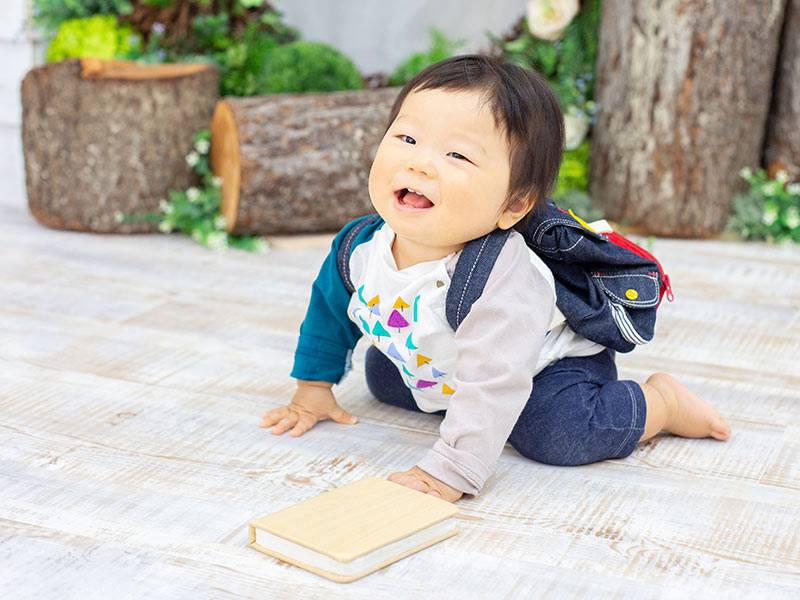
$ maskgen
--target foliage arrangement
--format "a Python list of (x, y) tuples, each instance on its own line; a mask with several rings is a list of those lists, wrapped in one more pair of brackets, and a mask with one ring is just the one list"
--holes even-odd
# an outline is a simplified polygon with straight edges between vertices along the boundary
[(749, 184), (749, 191), (734, 197), (732, 214), (726, 226), (726, 231), (732, 232), (747, 240), (761, 240), (771, 242), (800, 242), (800, 183), (790, 183), (786, 171), (778, 171), (773, 179), (769, 179), (764, 169), (758, 169), (754, 172), (749, 168), (745, 168), (740, 171), (740, 177)]
[(131, 27), (126, 25), (120, 26), (113, 15), (97, 15), (89, 17), (72, 19), (62, 22), (56, 35), (49, 45), (46, 57), (49, 62), (59, 61), (71, 57), (82, 57), (89, 56), (104, 59), (109, 59), (126, 54), (140, 45), (142, 40), (137, 36), (133, 35)]
[(170, 190), (168, 200), (162, 200), (159, 205), (159, 212), (134, 215), (116, 214), (117, 221), (121, 223), (151, 222), (158, 224), (158, 229), (165, 234), (177, 231), (214, 250), (222, 250), (232, 247), (254, 252), (264, 252), (268, 250), (268, 244), (265, 238), (250, 236), (238, 236), (228, 233), (226, 219), (220, 212), (221, 203), (220, 190), (223, 181), (211, 172), (208, 154), (210, 147), (210, 132), (206, 129), (195, 134), (193, 149), (186, 157), (186, 161), (202, 178), (202, 185), (184, 190)]
[(361, 88), (363, 84), (361, 76), (358, 70), (349, 58), (329, 45), (318, 42), (297, 41), (277, 47), (266, 56), (260, 81), (259, 93), (313, 92), (326, 92)]
[(451, 57), (463, 45), (464, 41), (454, 41), (449, 39), (439, 30), (432, 28), (428, 31), (432, 42), (427, 52), (414, 53), (398, 65), (395, 70), (388, 78), (388, 84), (392, 86), (403, 86), (418, 73), (427, 67), (435, 63)]
[(50, 34), (56, 31), (63, 22), (95, 15), (127, 15), (133, 11), (133, 6), (130, 0), (33, 0), (34, 22)]
[(593, 100), (601, 0), (584, 0), (581, 4), (576, 0), (529, 0), (527, 17), (520, 22), (509, 35), (502, 39), (488, 35), (494, 44), (496, 54), (504, 61), (534, 70), (544, 77), (559, 99), (565, 116), (566, 143), (564, 156), (554, 197), (564, 208), (571, 208), (582, 215), (590, 213), (599, 218), (601, 212), (592, 207), (587, 192), (590, 149), (589, 133), (597, 108)]

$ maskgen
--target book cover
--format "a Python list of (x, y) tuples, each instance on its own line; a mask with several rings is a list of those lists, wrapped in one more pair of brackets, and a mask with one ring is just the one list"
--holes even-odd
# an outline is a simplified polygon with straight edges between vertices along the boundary
[(352, 581), (453, 535), (459, 530), (454, 520), (458, 510), (453, 504), (377, 477), (369, 477), (324, 493), (253, 521), (249, 525), (249, 545), (257, 550), (338, 582)]

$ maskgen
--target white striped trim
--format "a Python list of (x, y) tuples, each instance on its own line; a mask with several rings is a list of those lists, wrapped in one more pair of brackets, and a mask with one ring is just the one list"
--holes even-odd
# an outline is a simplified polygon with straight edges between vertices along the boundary
[(612, 317), (619, 330), (622, 337), (631, 343), (639, 345), (646, 344), (649, 340), (644, 339), (636, 330), (625, 308), (619, 304), (614, 302), (610, 302), (612, 310)]

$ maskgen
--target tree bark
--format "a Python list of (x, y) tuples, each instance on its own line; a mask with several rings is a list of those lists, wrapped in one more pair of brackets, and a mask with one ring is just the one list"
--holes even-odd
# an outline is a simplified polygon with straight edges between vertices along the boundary
[(135, 214), (157, 211), (160, 199), (166, 199), (168, 190), (186, 188), (197, 180), (184, 158), (192, 147), (194, 132), (208, 128), (219, 90), (219, 73), (209, 65), (180, 64), (144, 65), (120, 61), (100, 61), (96, 59), (73, 59), (34, 68), (24, 78), (21, 90), (23, 110), (22, 130), (28, 200), (31, 212), (42, 223), (52, 228), (105, 233), (155, 232), (155, 225), (148, 223), (117, 223), (115, 213)]
[(789, 0), (786, 10), (780, 52), (776, 74), (775, 95), (772, 106), (765, 150), (765, 162), (771, 175), (780, 170), (786, 170), (793, 181), (800, 181), (800, 0)]
[(682, 237), (712, 235), (722, 230), (728, 217), (733, 194), (742, 187), (737, 172), (743, 167), (760, 164), (785, 0), (739, 0), (728, 2), (685, 0), (638, 1), (604, 0), (598, 51), (596, 98), (600, 108), (592, 139), (591, 195), (607, 216), (655, 234)]
[(337, 230), (350, 221), (373, 211), (368, 194), (369, 169), (385, 129), (387, 119), (398, 88), (319, 94), (280, 94), (248, 98), (224, 98), (218, 103), (212, 122), (211, 162), (215, 173), (222, 178), (222, 214), (227, 218), (229, 231), (238, 234), (265, 234), (330, 231)]

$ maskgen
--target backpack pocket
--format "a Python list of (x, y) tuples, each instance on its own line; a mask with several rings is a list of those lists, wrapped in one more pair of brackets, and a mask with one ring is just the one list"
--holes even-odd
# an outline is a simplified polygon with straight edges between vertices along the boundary
[(620, 272), (613, 272), (593, 273), (592, 277), (600, 289), (608, 296), (611, 301), (626, 307), (637, 309), (655, 307), (659, 304), (660, 294), (659, 274), (654, 272), (633, 272), (627, 269)]

